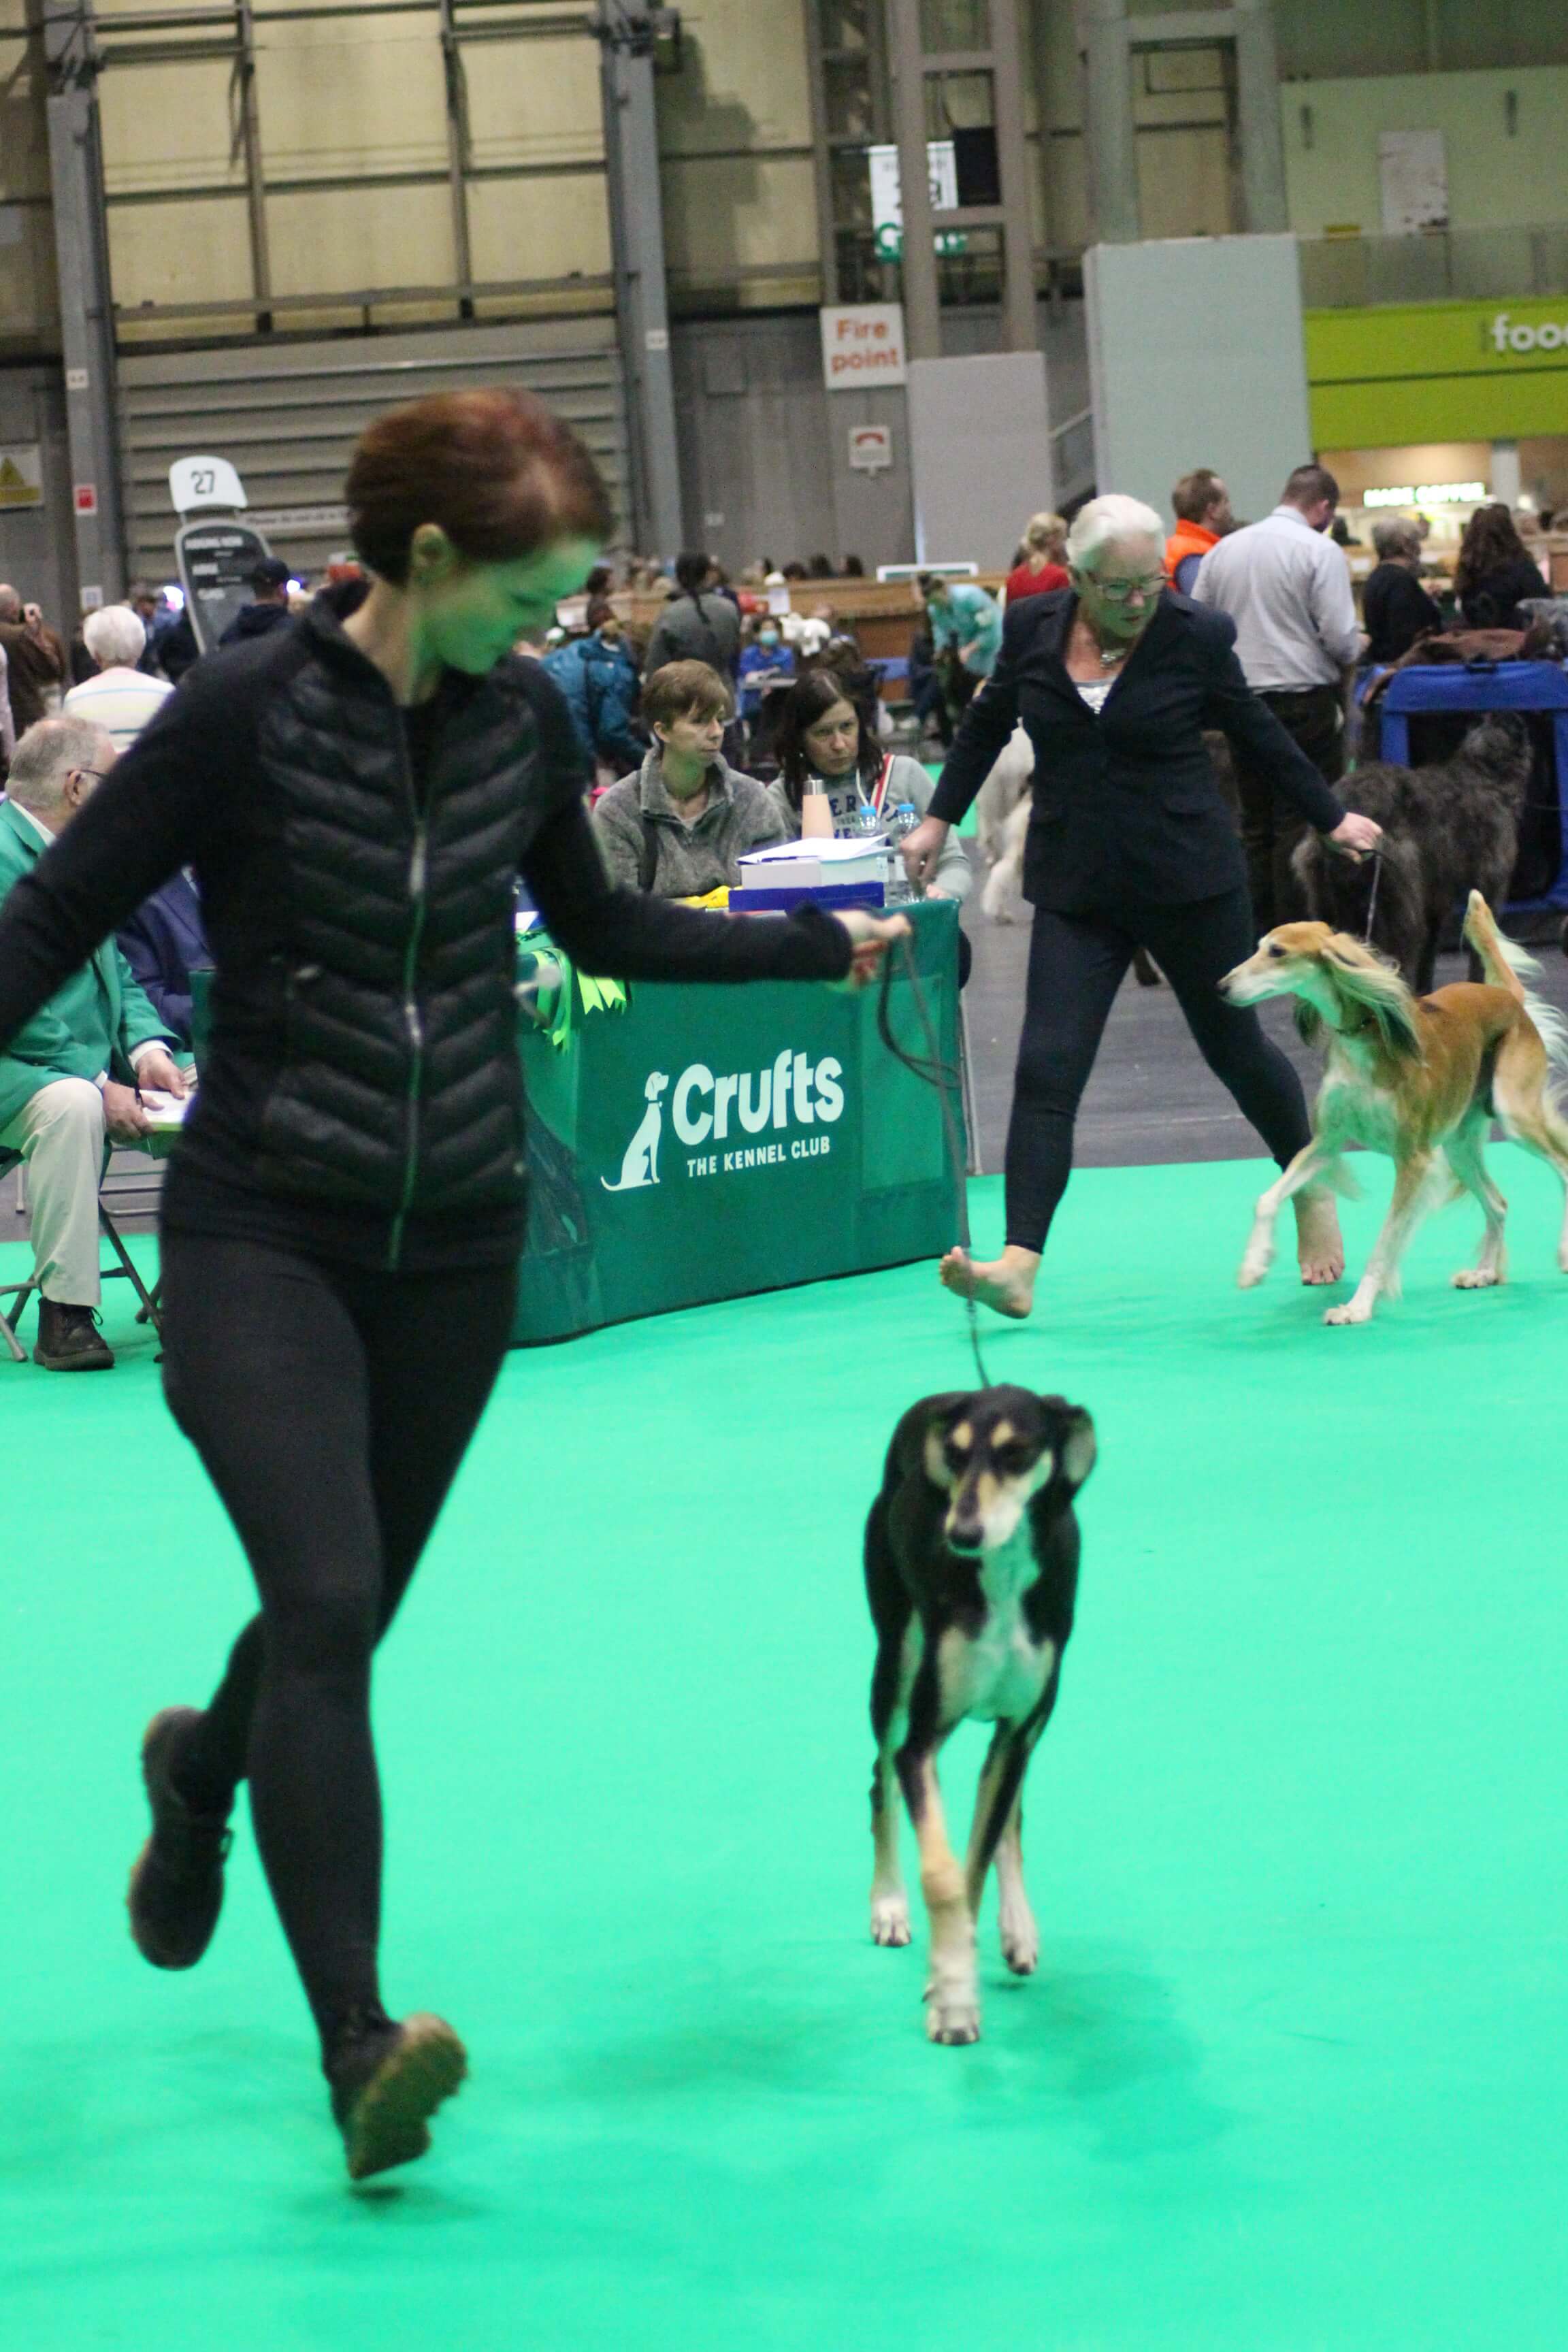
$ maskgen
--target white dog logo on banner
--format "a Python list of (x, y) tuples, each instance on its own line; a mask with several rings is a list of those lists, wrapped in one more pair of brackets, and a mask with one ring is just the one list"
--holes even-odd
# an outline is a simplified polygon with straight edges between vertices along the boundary
[(660, 1097), (670, 1083), (668, 1074), (654, 1073), (647, 1077), (645, 1091), (647, 1108), (624, 1155), (619, 1181), (614, 1184), (601, 1177), (602, 1188), (613, 1192), (658, 1184), (658, 1160), (664, 1122)]

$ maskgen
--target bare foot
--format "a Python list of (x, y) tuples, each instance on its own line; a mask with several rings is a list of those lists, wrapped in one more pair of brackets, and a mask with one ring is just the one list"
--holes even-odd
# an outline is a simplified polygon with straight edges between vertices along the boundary
[(1345, 1252), (1335, 1203), (1331, 1193), (1310, 1188), (1298, 1194), (1294, 1203), (1298, 1232), (1298, 1253), (1302, 1284), (1323, 1286), (1340, 1280), (1345, 1272)]
[(1026, 1319), (1031, 1312), (1035, 1282), (1040, 1260), (1038, 1255), (1007, 1244), (998, 1261), (974, 1263), (962, 1246), (953, 1247), (941, 1261), (940, 1274), (942, 1284), (960, 1297), (971, 1297), (1012, 1319)]

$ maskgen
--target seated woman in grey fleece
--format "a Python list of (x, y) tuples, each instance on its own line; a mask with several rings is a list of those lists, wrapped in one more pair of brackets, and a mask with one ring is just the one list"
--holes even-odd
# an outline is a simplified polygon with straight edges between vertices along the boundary
[(744, 853), (791, 839), (794, 834), (763, 784), (730, 768), (721, 755), (724, 729), (732, 710), (729, 688), (715, 670), (700, 661), (678, 661), (650, 675), (642, 693), (642, 715), (655, 740), (639, 771), (622, 779), (599, 796), (591, 814), (611, 880), (664, 898), (699, 897), (740, 882), (739, 858)]
[[(851, 682), (831, 669), (818, 669), (797, 680), (784, 698), (775, 740), (782, 773), (767, 789), (791, 839), (800, 836), (802, 799), (806, 789), (828, 797), (836, 835), (847, 838), (859, 832), (861, 812), (868, 808), (886, 823), (901, 803), (910, 803), (921, 819), (928, 812), (934, 786), (922, 763), (905, 753), (884, 754), (876, 740), (871, 712), (853, 698)], [(925, 896), (963, 900), (971, 886), (973, 872), (957, 832), (949, 832)]]

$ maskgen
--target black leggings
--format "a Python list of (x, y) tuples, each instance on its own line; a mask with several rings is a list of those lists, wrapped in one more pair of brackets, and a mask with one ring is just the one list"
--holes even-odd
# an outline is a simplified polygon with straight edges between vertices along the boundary
[(371, 1654), (401, 1601), (491, 1389), (510, 1335), (516, 1279), (510, 1267), (406, 1276), (328, 1263), (270, 1245), (167, 1233), (162, 1249), (165, 1393), (177, 1423), (196, 1447), (241, 1539), (261, 1597), (261, 1612), (242, 1633), (199, 1732), (177, 1764), (177, 1784), (197, 1810), (225, 1812), (247, 1776), (257, 1841), (279, 1915), (324, 2041), (349, 2011), (376, 2004), (382, 1840), (381, 1804), (369, 1713)]
[(1216, 991), (1220, 976), (1252, 953), (1256, 944), (1248, 891), (1241, 886), (1220, 897), (1179, 906), (1123, 908), (1115, 915), (1065, 915), (1040, 908), (1035, 914), (1013, 1106), (1005, 1154), (1006, 1241), (1040, 1254), (1070, 1172), (1075, 1117), (1114, 999), (1138, 944), (1146, 947), (1164, 970), (1203, 1055), (1283, 1167), (1310, 1138), (1301, 1084), (1288, 1058), (1267, 1038), (1253, 1010), (1228, 1006)]

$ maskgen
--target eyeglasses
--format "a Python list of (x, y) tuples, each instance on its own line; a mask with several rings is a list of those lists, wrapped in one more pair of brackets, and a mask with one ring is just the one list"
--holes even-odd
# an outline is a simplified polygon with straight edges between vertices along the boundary
[(1115, 604), (1126, 603), (1135, 593), (1152, 596), (1159, 593), (1165, 583), (1163, 574), (1132, 581), (1121, 580), (1101, 581), (1091, 574), (1097, 593), (1109, 602)]

